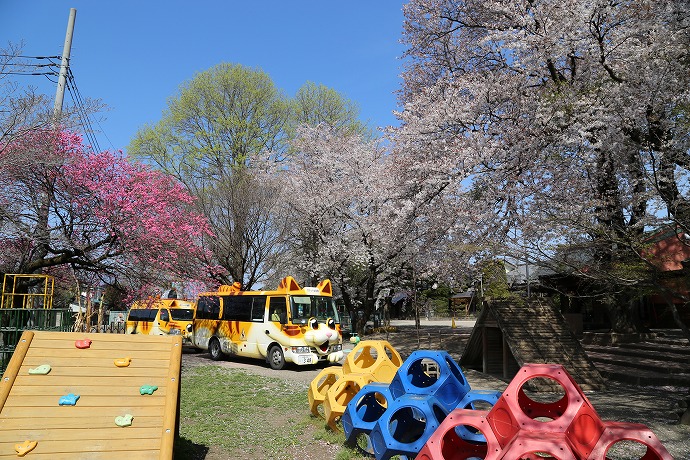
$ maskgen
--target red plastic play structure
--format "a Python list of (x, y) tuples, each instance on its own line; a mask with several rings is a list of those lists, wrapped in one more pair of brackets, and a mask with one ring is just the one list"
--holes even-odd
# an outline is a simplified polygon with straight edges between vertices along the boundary
[[(648, 427), (643, 424), (602, 421), (585, 395), (563, 366), (551, 364), (525, 364), (513, 379), (495, 405), (488, 411), (457, 409), (450, 413), (419, 452), (416, 460), (447, 460), (477, 457), (489, 460), (539, 459), (550, 458), (560, 460), (605, 460), (607, 452), (618, 442), (631, 441), (646, 446), (646, 451), (640, 460), (674, 460)], [(555, 387), (559, 386), (564, 394), (560, 399), (550, 402), (534, 401), (525, 390), (526, 385), (544, 384)], [(479, 443), (465, 440), (457, 433), (469, 430), (482, 433), (487, 442)]]

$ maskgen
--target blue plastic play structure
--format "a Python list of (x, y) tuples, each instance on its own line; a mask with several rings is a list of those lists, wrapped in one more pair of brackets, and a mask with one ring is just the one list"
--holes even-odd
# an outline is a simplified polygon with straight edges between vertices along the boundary
[[(460, 367), (446, 351), (421, 350), (413, 352), (398, 370), (390, 384), (372, 383), (364, 386), (347, 405), (341, 420), (347, 443), (354, 446), (359, 445), (362, 449), (374, 454), (377, 460), (387, 460), (396, 455), (414, 457), (450, 412), (457, 408), (474, 409), (479, 402), (493, 406), (501, 395), (501, 391), (472, 390)], [(482, 434), (465, 429), (457, 434), (468, 441), (483, 442)], [(359, 440), (364, 434), (367, 438), (367, 446), (360, 445)]]

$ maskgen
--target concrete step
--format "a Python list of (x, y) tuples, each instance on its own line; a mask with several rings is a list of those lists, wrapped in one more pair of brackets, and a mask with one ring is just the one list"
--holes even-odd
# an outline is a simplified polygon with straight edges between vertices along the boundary
[(633, 385), (644, 386), (667, 386), (690, 387), (690, 373), (681, 373), (677, 374), (661, 373), (652, 371), (633, 368), (629, 366), (623, 366), (615, 364), (600, 362), (595, 362), (595, 366), (604, 378)]
[(587, 351), (589, 357), (596, 366), (600, 363), (612, 364), (617, 366), (630, 368), (632, 370), (644, 370), (654, 372), (658, 374), (681, 374), (686, 372), (690, 372), (690, 366), (686, 363), (681, 363), (665, 360), (659, 360), (650, 358), (625, 356)]
[(690, 364), (690, 348), (684, 349), (670, 349), (666, 347), (660, 347), (654, 346), (648, 347), (644, 346), (612, 346), (590, 345), (585, 345), (584, 348), (588, 354), (592, 354), (596, 353), (610, 355), (625, 358), (641, 358), (650, 359), (663, 362), (682, 363)]
[(586, 353), (595, 366), (604, 377), (608, 379), (638, 385), (669, 386), (690, 386), (690, 347), (679, 330), (658, 330), (651, 333), (644, 341), (634, 342), (621, 342), (613, 346), (597, 340), (587, 343), (583, 343)]
[(618, 345), (618, 348), (630, 350), (645, 350), (664, 353), (674, 354), (680, 356), (686, 356), (690, 355), (690, 346), (681, 344), (676, 341), (660, 341), (656, 340), (653, 342), (623, 343)]

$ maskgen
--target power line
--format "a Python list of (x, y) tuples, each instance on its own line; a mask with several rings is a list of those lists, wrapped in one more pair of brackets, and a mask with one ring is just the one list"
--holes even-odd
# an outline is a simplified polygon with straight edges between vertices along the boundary
[(2, 66), (29, 67), (35, 68), (50, 67), (58, 67), (60, 66), (52, 61), (51, 60), (49, 64), (32, 64), (24, 63), (12, 62), (8, 62), (2, 63)]
[(74, 76), (70, 68), (68, 68), (67, 80), (67, 84), (66, 86), (71, 95), (77, 109), (78, 114), (82, 122), (85, 127), (84, 131), (91, 146), (97, 152), (101, 151), (98, 141), (95, 136), (91, 120), (85, 106), (84, 101), (79, 90), (78, 90)]
[[(88, 114), (85, 109), (82, 96), (76, 85), (76, 80), (75, 82), (74, 76), (70, 68), (68, 68), (68, 76), (72, 86), (73, 86), (81, 102), (82, 110), (86, 117), (90, 120)], [(101, 125), (97, 119), (95, 119), (95, 122), (98, 126), (100, 130), (99, 132), (103, 134), (108, 142), (108, 143), (113, 150), (116, 150), (114, 146)], [(100, 152), (100, 146), (99, 148)]]
[(37, 76), (44, 75), (55, 76), (59, 75), (59, 72), (54, 71), (50, 72), (25, 72), (17, 71), (15, 72), (0, 72), (0, 75), (8, 75), (29, 76)]
[[(67, 67), (67, 76), (66, 87), (71, 96), (77, 111), (77, 114), (81, 121), (84, 128), (84, 133), (93, 151), (100, 152), (101, 148), (95, 135), (91, 118), (86, 108), (84, 100), (78, 88), (73, 74), (71, 68)], [(49, 60), (48, 64), (40, 64), (4, 62), (3, 66), (23, 67), (28, 69), (51, 68), (57, 68), (61, 66), (52, 59), (62, 60), (62, 56), (34, 56), (22, 55), (0, 54), (1, 57), (41, 60)], [(59, 77), (59, 71), (34, 71), (0, 71), (0, 75), (27, 76), (44, 76), (53, 83), (58, 83), (49, 77)], [(98, 121), (96, 119), (96, 123), (112, 148), (115, 149), (112, 143)]]
[(41, 60), (48, 59), (61, 59), (61, 56), (32, 56), (20, 55), (4, 54), (0, 54), (0, 57), (20, 58), (25, 59), (37, 59)]

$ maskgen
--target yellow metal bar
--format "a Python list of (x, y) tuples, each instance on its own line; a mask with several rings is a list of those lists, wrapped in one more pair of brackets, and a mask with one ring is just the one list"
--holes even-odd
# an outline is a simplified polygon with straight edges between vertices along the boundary
[[(40, 307), (46, 309), (52, 309), (53, 304), (54, 286), (54, 277), (49, 275), (37, 274), (5, 274), (3, 281), (2, 294), (2, 298), (0, 301), (0, 308), (13, 308), (15, 300), (20, 295), (22, 308), (35, 308), (34, 299), (38, 299), (41, 303)], [(17, 288), (18, 280), (22, 278), (43, 280), (42, 293), (17, 293)], [(11, 290), (9, 284), (8, 277), (12, 277)]]

